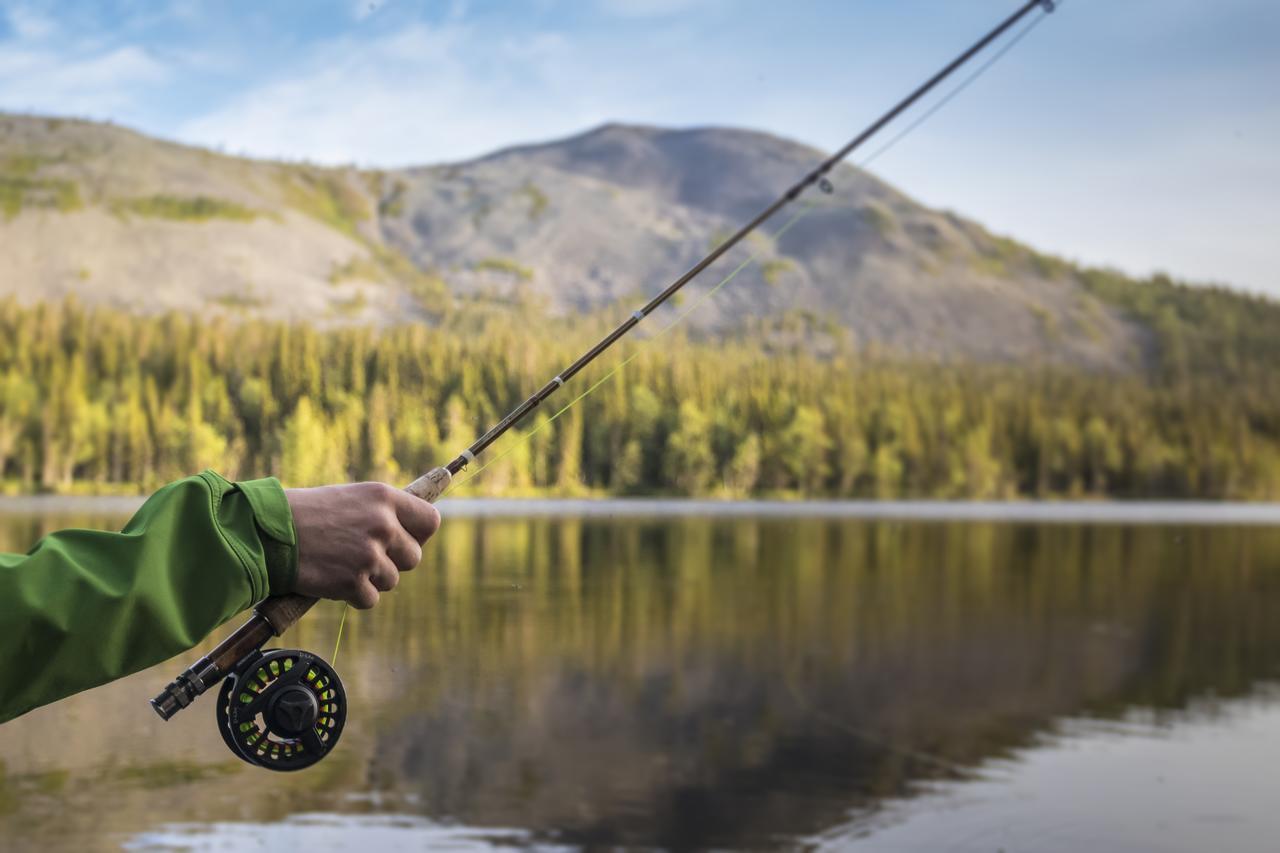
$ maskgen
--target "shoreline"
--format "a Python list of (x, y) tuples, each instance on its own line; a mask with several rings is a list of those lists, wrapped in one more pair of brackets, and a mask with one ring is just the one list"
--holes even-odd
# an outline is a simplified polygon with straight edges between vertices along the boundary
[[(900, 521), (973, 521), (1019, 523), (1059, 523), (1280, 525), (1280, 503), (1188, 501), (1023, 501), (859, 500), (839, 501), (721, 500), (688, 498), (452, 498), (438, 502), (445, 517), (588, 517), (665, 518), (685, 516), (759, 518), (834, 518)], [(144, 502), (145, 496), (30, 495), (26, 496), (0, 496), (0, 514), (132, 514)]]

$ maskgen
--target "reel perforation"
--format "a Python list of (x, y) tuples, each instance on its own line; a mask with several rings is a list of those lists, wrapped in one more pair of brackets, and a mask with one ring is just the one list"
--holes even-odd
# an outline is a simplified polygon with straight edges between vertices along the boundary
[(314, 764), (330, 752), (340, 737), (346, 719), (346, 695), (340, 679), (328, 663), (308, 652), (286, 649), (275, 649), (250, 655), (222, 684), (215, 709), (218, 728), (229, 748), (245, 761), (256, 766), (279, 771), (299, 770)]

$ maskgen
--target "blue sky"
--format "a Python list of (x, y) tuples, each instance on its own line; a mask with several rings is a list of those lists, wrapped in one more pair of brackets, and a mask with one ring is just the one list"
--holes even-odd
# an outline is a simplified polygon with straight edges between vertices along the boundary
[[(159, 136), (255, 155), (378, 165), (429, 163), (469, 157), (509, 144), (567, 135), (611, 119), (677, 126), (716, 124), (762, 129), (827, 148), (835, 147), (1018, 4), (1013, 0), (790, 0), (531, 0), (521, 3), (390, 0), (347, 2), (0, 2), (0, 109), (110, 119)], [(1007, 234), (1075, 259), (1144, 273), (1154, 270), (1280, 294), (1280, 5), (1258, 0), (1065, 0), (1057, 11), (969, 90), (874, 164), (874, 171), (925, 203), (957, 210)]]

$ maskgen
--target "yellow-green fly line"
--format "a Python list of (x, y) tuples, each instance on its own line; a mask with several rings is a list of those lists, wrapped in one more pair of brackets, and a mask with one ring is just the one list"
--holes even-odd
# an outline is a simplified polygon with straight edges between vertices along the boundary
[[(681, 323), (703, 304), (761, 258), (763, 251), (757, 248), (714, 286), (694, 299), (691, 303), (648, 339), (641, 339), (630, 354), (616, 364), (589, 386), (527, 432), (518, 434), (502, 451), (459, 479), (452, 482), (441, 497), (472, 481), (487, 469), (530, 442), (536, 435), (617, 375), (649, 346)], [(1054, 8), (1050, 5), (1031, 3), (1030, 6), (1041, 5), (1046, 13), (1033, 18), (988, 59), (951, 90), (869, 156), (857, 163), (858, 168), (864, 169), (885, 154), (932, 117), (977, 80), (1041, 23)], [(799, 208), (772, 236), (772, 243), (777, 241), (816, 208), (832, 209), (841, 206), (805, 201)], [(350, 605), (343, 604), (331, 662), (336, 661)], [(832, 190), (824, 177), (820, 185), (826, 193)]]

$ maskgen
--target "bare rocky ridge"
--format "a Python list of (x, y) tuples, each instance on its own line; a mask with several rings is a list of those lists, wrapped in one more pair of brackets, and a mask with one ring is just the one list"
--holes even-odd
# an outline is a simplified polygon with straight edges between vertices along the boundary
[[(0, 115), (0, 292), (28, 300), (68, 296), (142, 312), (178, 310), (312, 321), (321, 324), (429, 319), (454, 300), (515, 301), (559, 314), (638, 306), (813, 166), (822, 152), (765, 134), (720, 128), (675, 130), (611, 124), (566, 140), (507, 149), (470, 162), (401, 170), (375, 171), (250, 160), (155, 140), (125, 129), (83, 121)], [(1005, 361), (1045, 361), (1105, 370), (1133, 366), (1146, 348), (1147, 332), (1083, 289), (1069, 266), (989, 233), (971, 221), (923, 207), (864, 171), (845, 166), (833, 173), (834, 193), (807, 195), (815, 207), (779, 239), (772, 236), (788, 219), (786, 213), (690, 287), (703, 291), (754, 251), (760, 260), (690, 318), (703, 333), (732, 334), (748, 328), (820, 341), (848, 333), (861, 345), (903, 355)]]

